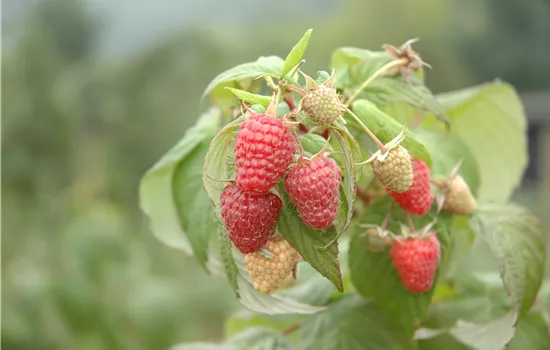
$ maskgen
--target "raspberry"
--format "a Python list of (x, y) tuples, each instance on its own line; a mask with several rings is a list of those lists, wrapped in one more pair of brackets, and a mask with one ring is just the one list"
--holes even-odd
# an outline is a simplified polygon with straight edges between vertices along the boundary
[(261, 114), (252, 116), (241, 124), (236, 140), (235, 150), (236, 184), (246, 192), (257, 194), (265, 194), (275, 185), (291, 163), (296, 150), (294, 139), (289, 131), (277, 117)]
[(451, 214), (464, 215), (469, 215), (476, 211), (477, 207), (477, 204), (475, 199), (471, 193), (468, 185), (460, 175), (455, 175), (450, 181), (447, 190), (446, 189), (442, 210)]
[(302, 108), (315, 124), (324, 127), (328, 126), (345, 113), (345, 108), (334, 88), (322, 84), (315, 87), (307, 93), (301, 102)]
[(292, 275), (296, 265), (297, 261), (301, 258), (298, 252), (285, 240), (279, 237), (276, 237), (269, 240), (265, 246), (265, 249), (273, 254), (273, 258), (267, 258), (259, 252), (257, 253), (246, 254), (244, 260), (248, 271), (253, 280), (253, 285), (255, 289), (265, 294), (270, 294), (282, 287)]
[(281, 199), (274, 194), (270, 193), (263, 195), (253, 195), (245, 192), (235, 185), (229, 185), (222, 191), (221, 198), (221, 213), (229, 237), (234, 244), (241, 252), (245, 254), (259, 251), (265, 244), (275, 229), (282, 205)]
[(291, 200), (296, 206), (299, 214), (305, 224), (316, 229), (323, 229), (331, 226), (337, 214), (339, 199), (339, 186), (341, 179), (341, 170), (333, 159), (326, 157), (319, 157), (307, 161), (304, 165), (298, 165), (290, 170), (286, 176), (284, 182), (285, 188)]
[(396, 192), (402, 193), (408, 189), (413, 184), (413, 173), (410, 156), (407, 150), (401, 146), (397, 146), (383, 155), (377, 157), (372, 163), (373, 172), (379, 184)]
[(430, 234), (429, 238), (422, 239), (418, 238), (411, 238), (396, 240), (392, 245), (390, 252), (393, 264), (405, 288), (413, 293), (422, 293), (430, 290), (433, 284), (435, 275), (440, 258), (440, 244), (435, 234)]
[(388, 188), (386, 190), (394, 199), (403, 210), (412, 214), (423, 215), (430, 209), (433, 198), (430, 185), (430, 169), (425, 163), (420, 160), (413, 160), (412, 165), (414, 177), (413, 182), (409, 189), (402, 193), (395, 192)]

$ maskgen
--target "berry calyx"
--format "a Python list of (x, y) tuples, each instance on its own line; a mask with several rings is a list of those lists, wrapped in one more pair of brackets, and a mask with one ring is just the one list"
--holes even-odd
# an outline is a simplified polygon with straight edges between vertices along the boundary
[(412, 161), (413, 176), (414, 176), (412, 185), (405, 191), (401, 193), (392, 190), (388, 188), (385, 189), (403, 210), (409, 213), (417, 215), (423, 215), (429, 211), (433, 200), (433, 196), (430, 184), (430, 169), (423, 161), (416, 159)]
[(232, 184), (224, 188), (221, 195), (221, 213), (228, 236), (233, 243), (241, 252), (245, 254), (259, 251), (265, 245), (269, 238), (274, 232), (282, 204), (281, 199), (274, 194), (270, 193), (262, 195), (255, 195), (247, 193), (236, 185)]
[(421, 293), (429, 291), (433, 285), (436, 272), (440, 258), (440, 244), (437, 236), (430, 233), (428, 237), (422, 238), (408, 238), (395, 240), (392, 246), (390, 252), (391, 259), (403, 285), (406, 289), (413, 293)]
[(245, 255), (244, 261), (248, 271), (253, 281), (254, 288), (264, 294), (270, 294), (279, 289), (285, 284), (292, 275), (297, 263), (301, 258), (298, 252), (285, 240), (280, 237), (274, 237), (267, 242), (264, 249), (273, 255), (271, 258), (266, 257), (262, 252), (258, 252)]
[(299, 164), (291, 169), (285, 177), (284, 184), (286, 190), (291, 200), (295, 205), (302, 220), (307, 225), (316, 229), (323, 229), (331, 226), (337, 214), (339, 199), (339, 187), (342, 175), (341, 170), (332, 158), (321, 156), (310, 160), (306, 160), (306, 164)]
[(265, 194), (273, 187), (284, 173), (291, 163), (296, 150), (296, 145), (292, 135), (279, 118), (263, 114), (255, 114), (241, 124), (236, 140), (235, 151), (236, 183), (245, 192), (256, 194)]
[(398, 146), (379, 156), (372, 161), (372, 169), (376, 179), (380, 185), (396, 192), (401, 193), (409, 189), (413, 182), (413, 171), (411, 163), (411, 158), (407, 150), (403, 146)]
[(468, 185), (460, 175), (455, 175), (448, 183), (444, 196), (442, 210), (447, 213), (459, 215), (470, 215), (477, 210), (477, 204), (476, 200), (473, 196)]

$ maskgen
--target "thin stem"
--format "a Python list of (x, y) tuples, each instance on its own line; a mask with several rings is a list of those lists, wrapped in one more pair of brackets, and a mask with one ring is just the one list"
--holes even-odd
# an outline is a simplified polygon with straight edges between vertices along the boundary
[(281, 334), (286, 335), (288, 335), (294, 332), (300, 328), (302, 326), (303, 322), (299, 321), (282, 330), (281, 329)]
[(349, 106), (353, 101), (357, 99), (361, 92), (373, 81), (382, 75), (388, 70), (393, 67), (403, 65), (409, 62), (405, 57), (400, 59), (391, 61), (379, 69), (361, 85), (355, 93), (350, 97), (346, 103)]
[(307, 91), (298, 87), (289, 84), (285, 84), (282, 86), (288, 90), (296, 92), (301, 94), (302, 95), (306, 95), (307, 93)]
[(288, 91), (285, 93), (284, 100), (288, 106), (291, 112), (295, 110), (296, 108), (296, 106), (292, 98), (291, 94)]
[(346, 107), (347, 112), (352, 116), (355, 120), (364, 130), (369, 136), (376, 144), (382, 152), (384, 155), (387, 151), (386, 147), (384, 145), (368, 127), (348, 108)]
[(439, 181), (432, 178), (431, 177), (430, 182), (434, 185), (438, 187), (438, 188), (442, 190), (446, 190), (447, 188), (447, 186), (443, 183)]
[(393, 209), (393, 202), (391, 202), (386, 215), (382, 224), (381, 228), (384, 230), (386, 230), (389, 223), (389, 221), (391, 217)]
[(411, 215), (408, 213), (406, 213), (407, 220), (410, 232), (413, 233), (415, 232), (415, 230)]

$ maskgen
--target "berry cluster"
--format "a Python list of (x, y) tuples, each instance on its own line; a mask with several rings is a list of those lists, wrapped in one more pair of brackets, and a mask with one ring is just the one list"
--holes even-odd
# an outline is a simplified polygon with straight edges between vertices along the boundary
[[(297, 150), (297, 139), (281, 119), (268, 113), (264, 114), (252, 114), (241, 124), (236, 137), (234, 154), (235, 166), (235, 181), (224, 188), (220, 197), (221, 213), (228, 236), (233, 243), (245, 256), (245, 260), (255, 288), (264, 293), (270, 293), (279, 288), (291, 273), (299, 258), (297, 251), (281, 238), (274, 238), (282, 204), (281, 198), (272, 190), (280, 179), (284, 177), (284, 186), (291, 200), (296, 206), (299, 214), (305, 224), (316, 229), (325, 229), (332, 225), (337, 214), (339, 201), (339, 188), (342, 172), (334, 160), (321, 154), (308, 159), (300, 156), (295, 164), (292, 164)], [(265, 256), (266, 251), (276, 255), (272, 259)]]

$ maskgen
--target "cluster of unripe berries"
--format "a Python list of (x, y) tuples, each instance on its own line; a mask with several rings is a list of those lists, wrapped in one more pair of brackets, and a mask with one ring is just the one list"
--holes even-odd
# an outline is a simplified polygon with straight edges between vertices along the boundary
[[(287, 127), (281, 118), (268, 114), (256, 114), (252, 113), (241, 125), (236, 137), (234, 154), (235, 168), (235, 182), (224, 188), (221, 194), (221, 213), (228, 236), (233, 243), (245, 256), (245, 261), (256, 289), (264, 293), (271, 293), (282, 285), (291, 274), (299, 258), (298, 252), (279, 236), (276, 236), (276, 228), (283, 202), (274, 188), (282, 177), (284, 187), (303, 222), (314, 229), (326, 229), (332, 225), (337, 215), (339, 200), (339, 188), (342, 175), (341, 170), (333, 159), (321, 154), (308, 159), (296, 155), (298, 140), (293, 129)], [(327, 119), (326, 112), (323, 116), (323, 124)], [(310, 95), (303, 99), (309, 102)], [(320, 97), (314, 94), (315, 100)]]
[[(378, 182), (394, 200), (404, 212), (414, 215), (424, 215), (429, 211), (434, 199), (431, 188), (430, 169), (422, 160), (411, 158), (407, 150), (403, 146), (398, 146), (373, 159), (372, 165), (373, 172)], [(377, 250), (383, 250), (384, 244), (391, 244), (390, 255), (394, 266), (405, 288), (414, 293), (421, 293), (429, 291), (432, 287), (440, 258), (440, 244), (436, 235), (429, 232), (411, 232), (410, 236), (393, 239), (387, 236), (380, 242), (380, 233), (384, 230), (367, 230), (371, 247)], [(458, 175), (453, 175), (447, 184), (443, 185), (444, 193), (442, 210), (451, 214), (466, 215), (472, 214), (476, 209), (476, 202), (463, 178)]]

